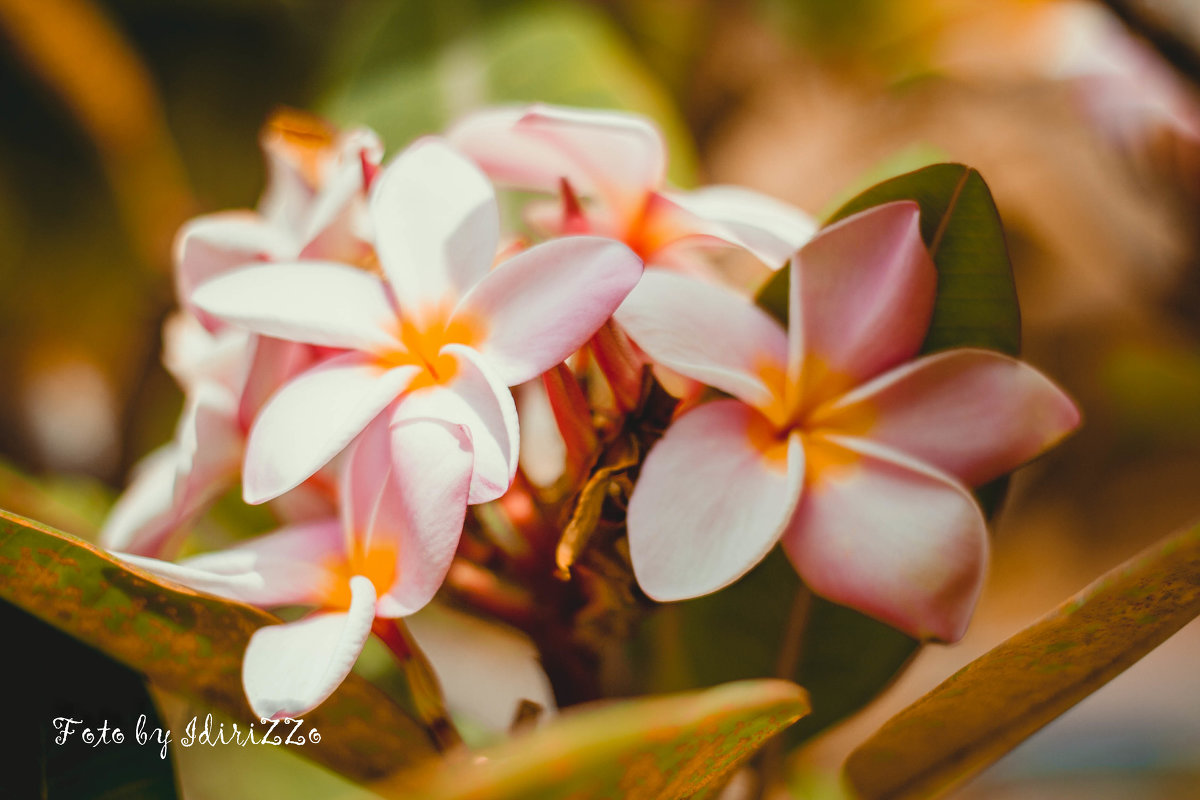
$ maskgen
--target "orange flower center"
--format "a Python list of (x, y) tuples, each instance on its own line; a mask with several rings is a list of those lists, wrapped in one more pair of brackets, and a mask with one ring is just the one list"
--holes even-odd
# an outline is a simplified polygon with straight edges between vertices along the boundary
[(375, 587), (377, 597), (387, 592), (394, 584), (397, 578), (397, 552), (392, 542), (374, 542), (366, 552), (359, 548), (348, 558), (339, 558), (330, 565), (330, 581), (325, 594), (327, 608), (343, 610), (349, 608), (351, 599), (350, 579), (359, 574), (369, 579)]
[(399, 320), (398, 336), (403, 348), (381, 354), (379, 360), (387, 368), (408, 365), (418, 366), (422, 371), (409, 386), (410, 390), (445, 384), (454, 378), (458, 369), (458, 362), (453, 354), (443, 352), (446, 345), (455, 344), (474, 346), (482, 340), (482, 326), (471, 320), (461, 316), (451, 319), (451, 310), (443, 307), (415, 318), (407, 316)]

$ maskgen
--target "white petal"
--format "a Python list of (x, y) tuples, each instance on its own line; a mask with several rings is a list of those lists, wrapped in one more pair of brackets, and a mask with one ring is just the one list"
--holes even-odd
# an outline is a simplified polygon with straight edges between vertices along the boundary
[(263, 408), (250, 431), (243, 470), (244, 496), (248, 503), (260, 503), (273, 498), (296, 486), (313, 474), (338, 453), (381, 411), (400, 395), (420, 369), (411, 365), (387, 369), (355, 352), (333, 358), (296, 377), (279, 390)]
[(666, 197), (705, 223), (696, 232), (716, 237), (745, 248), (772, 269), (777, 269), (790, 259), (793, 253), (813, 236), (817, 229), (817, 222), (803, 211), (767, 196), (738, 186), (710, 186), (691, 192), (666, 193)]
[(473, 469), (472, 443), (465, 429), (434, 419), (402, 421), (391, 427), (392, 482), (382, 498), (368, 534), (372, 542), (384, 536), (395, 540), (399, 557), (396, 582), (379, 600), (378, 613), (382, 616), (404, 616), (423, 608), (439, 589), (453, 560), (463, 528)]
[(174, 244), (176, 287), (181, 305), (188, 307), (195, 289), (212, 278), (249, 263), (275, 261), (295, 257), (299, 246), (288, 232), (259, 215), (251, 212), (235, 211), (202, 216), (189, 221), (180, 229)]
[(457, 345), (447, 345), (442, 352), (455, 356), (458, 367), (455, 377), (448, 384), (431, 386), (407, 393), (398, 405), (392, 420), (394, 424), (411, 419), (430, 418), (464, 426), (470, 434), (474, 460), (469, 503), (476, 504), (496, 499), (508, 489), (515, 474), (518, 455), (519, 433), (515, 403), (510, 392), (502, 381), (489, 370), (485, 362), (472, 349)]
[[(660, 269), (648, 269), (614, 316), (634, 341), (655, 361), (690, 378), (722, 390), (756, 407), (765, 408), (773, 404), (782, 392), (783, 371), (787, 356), (787, 338), (782, 326), (748, 299), (720, 286), (702, 282)], [(769, 374), (774, 380), (764, 380)]]
[(430, 662), (442, 687), (448, 709), (456, 716), (462, 716), (496, 733), (508, 733), (522, 700), (532, 701), (544, 709), (542, 720), (552, 716), (556, 709), (552, 688), (541, 666), (536, 647), (524, 634), (507, 626), (485, 620), (434, 603), (404, 622)]
[(344, 541), (340, 521), (329, 519), (295, 526), (252, 539), (229, 549), (208, 553), (175, 563), (117, 553), (125, 561), (149, 572), (197, 590), (262, 607), (293, 605), (320, 605), (331, 589), (331, 583), (336, 577), (330, 568), (344, 560)]
[(329, 262), (296, 262), (243, 268), (207, 282), (194, 293), (193, 302), (200, 308), (227, 322), (257, 333), (289, 340), (333, 347), (373, 351), (386, 350), (396, 347), (397, 315), (390, 302), (384, 284), (377, 277), (347, 265)]
[(371, 630), (374, 619), (375, 591), (370, 581), (362, 576), (350, 578), (351, 604), (345, 613), (319, 613), (296, 622), (260, 628), (252, 635), (244, 657), (242, 675), (247, 698), (255, 715), (267, 719), (299, 716), (318, 706), (338, 688), (352, 669)]
[(551, 240), (506, 260), (480, 281), (460, 303), (454, 317), (477, 322), (487, 333), (477, 349), (505, 384), (512, 386), (535, 378), (576, 351), (603, 325), (642, 276), (641, 260), (625, 245), (610, 239), (580, 236)]
[(380, 263), (406, 316), (418, 318), (436, 308), (452, 304), (490, 269), (499, 237), (499, 214), (491, 184), (473, 163), (440, 140), (429, 138), (418, 141), (389, 164), (377, 178), (369, 200)]
[(711, 593), (735, 581), (761, 560), (777, 542), (797, 505), (803, 483), (804, 459), (798, 435), (784, 440), (773, 439), (769, 423), (754, 410), (736, 400), (721, 400), (699, 406), (677, 419), (648, 454), (630, 502), (627, 519), (631, 555), (637, 581), (648, 596), (661, 601), (685, 599)]
[(152, 452), (141, 460), (129, 485), (113, 506), (100, 531), (99, 544), (107, 549), (160, 558), (169, 536), (178, 526), (179, 520), (174, 501), (178, 459), (177, 446), (172, 442)]

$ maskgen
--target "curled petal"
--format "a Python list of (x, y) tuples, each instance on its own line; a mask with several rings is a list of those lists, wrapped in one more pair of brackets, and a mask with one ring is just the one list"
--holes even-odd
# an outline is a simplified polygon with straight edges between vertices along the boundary
[(817, 594), (873, 616), (915, 637), (955, 641), (963, 635), (982, 586), (988, 550), (987, 532), (982, 513), (966, 488), (952, 479), (916, 461), (857, 440), (834, 437), (808, 437), (806, 444), (810, 478), (794, 518), (783, 538), (784, 547), (801, 577)]
[(244, 436), (238, 421), (236, 399), (224, 388), (213, 384), (201, 383), (187, 397), (177, 428), (175, 440), (178, 444), (178, 478), (176, 482), (176, 504), (181, 507), (197, 507), (216, 497), (237, 479), (244, 450)]
[(252, 539), (229, 549), (208, 553), (176, 563), (118, 553), (119, 557), (131, 564), (154, 574), (197, 590), (262, 607), (293, 605), (320, 605), (328, 593), (330, 582), (335, 577), (330, 568), (344, 560), (344, 544), (341, 526), (337, 520), (328, 519), (317, 522), (294, 526)]
[(447, 136), (501, 184), (537, 191), (558, 192), (563, 179), (577, 192), (586, 195), (598, 195), (607, 203), (619, 226), (624, 227), (639, 211), (647, 193), (661, 186), (665, 172), (665, 147), (659, 130), (645, 118), (625, 112), (582, 110), (534, 104), (526, 109), (503, 109), (478, 112), (463, 119), (451, 129)]
[(863, 385), (813, 415), (812, 424), (871, 439), (912, 456), (947, 473), (970, 486), (978, 486), (1009, 471), (1044, 452), (1078, 426), (1081, 414), (1067, 395), (1039, 371), (1022, 362), (997, 352), (974, 349), (958, 349), (935, 354), (896, 368)]
[(676, 420), (647, 456), (629, 506), (627, 520), (632, 561), (638, 583), (650, 597), (663, 601), (691, 598), (716, 591), (741, 577), (762, 559), (776, 543), (796, 508), (803, 482), (804, 455), (797, 435), (784, 440), (776, 439), (768, 422), (754, 410), (735, 400), (722, 400), (699, 406)]
[(258, 717), (269, 719), (298, 716), (316, 707), (331, 695), (348, 675), (362, 650), (374, 622), (375, 590), (370, 580), (360, 575), (350, 578), (351, 600), (348, 611), (319, 613), (296, 622), (259, 628), (251, 637), (243, 661), (242, 675), (244, 688), (251, 708)]
[(692, 192), (667, 193), (666, 198), (695, 218), (694, 232), (717, 238), (747, 250), (772, 269), (777, 269), (786, 263), (798, 248), (811, 239), (818, 228), (814, 218), (796, 208), (765, 195), (736, 186), (709, 186)]
[(615, 318), (641, 349), (657, 362), (685, 376), (722, 390), (760, 409), (766, 409), (782, 397), (784, 372), (787, 355), (787, 338), (783, 328), (768, 315), (745, 298), (719, 286), (691, 279), (659, 269), (647, 269), (640, 282), (616, 312)]
[(297, 262), (243, 268), (207, 282), (194, 293), (193, 302), (201, 309), (225, 321), (263, 335), (330, 347), (375, 351), (396, 349), (396, 315), (380, 278), (343, 264), (328, 262)]
[(937, 272), (920, 237), (918, 205), (906, 200), (869, 209), (826, 228), (796, 254), (792, 262), (790, 323), (803, 341), (793, 341), (789, 367), (794, 378), (803, 373), (806, 394), (828, 397), (913, 357), (918, 352), (929, 325), (936, 291)]
[(406, 394), (397, 405), (391, 420), (395, 426), (407, 420), (434, 419), (465, 428), (470, 437), (474, 461), (468, 503), (475, 504), (496, 499), (508, 489), (515, 475), (518, 455), (519, 433), (515, 403), (509, 390), (475, 351), (460, 345), (447, 345), (442, 352), (454, 356), (457, 365), (454, 377), (447, 383), (420, 388)]
[(454, 302), (490, 270), (499, 237), (499, 216), (493, 190), (487, 179), (474, 164), (441, 140), (429, 138), (418, 141), (385, 167), (376, 180), (369, 202), (380, 263), (396, 294), (403, 314), (419, 317), (426, 310)]
[(521, 253), (500, 264), (465, 296), (455, 311), (455, 319), (480, 320), (486, 328), (486, 336), (477, 349), (502, 381), (510, 386), (533, 379), (576, 351), (599, 329), (636, 284), (642, 273), (641, 261), (627, 246), (611, 239), (580, 236), (552, 240)]
[(385, 617), (406, 616), (424, 607), (439, 589), (454, 557), (462, 531), (471, 483), (473, 459), (471, 440), (465, 429), (434, 419), (414, 419), (392, 425), (391, 431), (392, 489), (381, 498), (370, 535), (374, 538), (387, 537), (396, 541), (398, 557), (396, 579), (391, 588), (379, 599), (378, 614)]
[(400, 395), (420, 370), (410, 365), (387, 369), (358, 353), (347, 353), (330, 359), (298, 376), (281, 388), (263, 408), (250, 431), (243, 470), (244, 496), (247, 503), (260, 503), (273, 498), (296, 486), (313, 474), (344, 448), (379, 412)]

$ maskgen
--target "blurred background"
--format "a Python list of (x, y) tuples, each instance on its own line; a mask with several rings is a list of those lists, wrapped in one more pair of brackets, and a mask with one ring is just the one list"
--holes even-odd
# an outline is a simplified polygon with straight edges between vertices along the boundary
[[(1086, 2), (1082, 0), (616, 0), (585, 2), (210, 0), (0, 0), (0, 505), (86, 537), (92, 535), (135, 460), (170, 437), (182, 398), (160, 364), (159, 326), (172, 305), (170, 246), (176, 227), (190, 215), (255, 204), (265, 177), (256, 135), (271, 112), (286, 105), (377, 128), (392, 152), (481, 104), (530, 100), (637, 110), (654, 118), (667, 134), (676, 184), (739, 183), (822, 215), (871, 182), (936, 161), (961, 161), (981, 170), (1004, 217), (1024, 318), (1024, 356), (1069, 389), (1085, 411), (1085, 428), (1062, 448), (1019, 473), (995, 531), (994, 566), (973, 628), (959, 646), (927, 648), (897, 685), (863, 714), (820, 739), (794, 766), (796, 791), (824, 797), (842, 757), (875, 726), (968, 661), (1046, 612), (1101, 573), (1200, 513), (1200, 7), (1188, 0)], [(962, 791), (968, 798), (1200, 797), (1200, 628), (1195, 623)]]

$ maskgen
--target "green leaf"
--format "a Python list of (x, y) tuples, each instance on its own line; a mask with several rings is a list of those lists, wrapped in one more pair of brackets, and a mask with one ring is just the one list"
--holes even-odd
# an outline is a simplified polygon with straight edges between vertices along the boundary
[[(258, 723), (245, 700), (240, 677), (242, 656), (251, 634), (259, 627), (280, 621), (264, 611), (176, 586), (120, 562), (94, 546), (8, 512), (0, 511), (0, 597), (121, 663), (144, 674), (153, 684), (227, 713), (238, 721)], [(353, 674), (332, 697), (304, 719), (323, 734), (320, 743), (303, 746), (303, 754), (358, 780), (376, 778), (435, 754), (429, 734), (373, 685)]]
[(805, 691), (786, 681), (768, 680), (734, 683), (699, 692), (574, 708), (547, 726), (488, 750), (473, 753), (469, 764), (451, 760), (421, 773), (401, 776), (375, 791), (395, 797), (421, 797), (430, 800), (603, 800), (663, 800), (692, 797), (731, 773), (771, 737), (808, 712)]
[(1050, 721), (1108, 682), (1200, 614), (1200, 529), (1199, 525), (1172, 536), (1107, 574), (1046, 617), (980, 657), (884, 725), (852, 754), (846, 765), (847, 775), (863, 798), (917, 798), (943, 792), (988, 766)]
[[(643, 691), (666, 691), (779, 674), (779, 653), (792, 625), (793, 598), (805, 589), (783, 552), (777, 548), (747, 576), (722, 591), (693, 600), (658, 606), (643, 624), (633, 656), (638, 669), (645, 672)], [(865, 705), (899, 672), (917, 649), (916, 641), (893, 628), (854, 611), (819, 598), (812, 598), (794, 671), (789, 676), (809, 691), (813, 712), (787, 731), (787, 738), (794, 743), (810, 737)]]
[(421, 4), (367, 4), (342, 35), (342, 44), (333, 57), (336, 74), (323, 94), (322, 111), (342, 124), (368, 124), (377, 130), (394, 152), (420, 134), (436, 133), (466, 111), (486, 104), (540, 102), (586, 107), (626, 109), (647, 115), (662, 127), (671, 154), (669, 176), (680, 185), (692, 184), (696, 170), (694, 148), (686, 126), (664, 89), (604, 13), (585, 4), (540, 2), (515, 4), (459, 1), (425, 6)]
[[(834, 222), (871, 207), (898, 200), (915, 200), (921, 208), (921, 233), (938, 270), (938, 292), (930, 328), (922, 348), (927, 353), (954, 347), (982, 347), (1016, 355), (1020, 348), (1020, 317), (1013, 277), (999, 215), (987, 186), (977, 171), (960, 164), (937, 164), (888, 180), (861, 193), (836, 211), (828, 222)], [(757, 302), (776, 317), (787, 323), (788, 270), (781, 270), (762, 288)]]
[[(141, 716), (144, 731), (165, 727), (139, 675), (6, 602), (0, 602), (0, 627), (10, 645), (6, 658), (5, 673), (10, 690), (5, 725), (15, 734), (4, 756), (6, 768), (0, 772), (0, 797), (41, 797), (47, 800), (107, 800), (130, 799), (173, 800), (178, 796), (171, 755), (161, 756), (157, 744), (139, 745), (135, 738)], [(90, 744), (82, 739), (85, 728), (94, 733), (108, 729)], [(119, 730), (122, 742), (112, 741)]]

